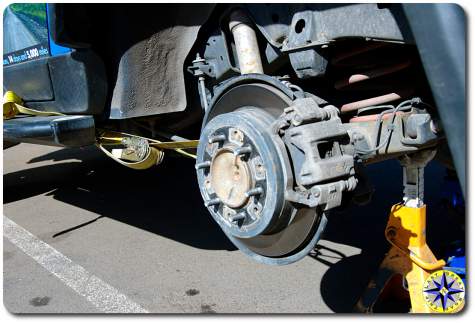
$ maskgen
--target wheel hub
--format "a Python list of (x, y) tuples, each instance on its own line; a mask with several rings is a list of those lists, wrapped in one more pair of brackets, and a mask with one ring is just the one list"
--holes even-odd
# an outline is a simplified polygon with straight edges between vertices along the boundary
[(320, 237), (323, 221), (320, 213), (315, 212), (314, 208), (297, 207), (286, 199), (286, 191), (293, 189), (294, 182), (291, 164), (286, 146), (278, 134), (272, 131), (272, 124), (292, 102), (285, 93), (268, 84), (235, 84), (223, 94), (218, 96), (205, 117), (197, 153), (197, 178), (204, 203), (211, 215), (231, 241), (242, 251), (257, 261), (270, 264), (287, 264), (298, 260), (306, 255)]
[[(266, 231), (277, 215), (272, 210), (273, 199), (268, 199), (266, 195), (268, 188), (266, 173), (263, 159), (270, 159), (261, 155), (268, 153), (257, 147), (263, 146), (257, 142), (263, 138), (259, 138), (259, 124), (253, 125), (249, 123), (252, 117), (249, 113), (233, 112), (216, 118), (205, 128), (203, 140), (207, 143), (203, 150), (203, 154), (199, 154), (198, 175), (204, 185), (200, 185), (205, 202), (214, 218), (226, 231), (234, 236), (244, 238), (256, 236)], [(271, 207), (263, 215), (263, 210), (266, 205)]]
[(220, 149), (213, 158), (210, 169), (211, 185), (219, 199), (227, 206), (231, 208), (239, 208), (248, 202), (249, 198), (246, 194), (251, 188), (253, 182), (247, 162), (243, 161), (240, 156), (237, 156), (234, 150), (227, 148), (225, 149)]

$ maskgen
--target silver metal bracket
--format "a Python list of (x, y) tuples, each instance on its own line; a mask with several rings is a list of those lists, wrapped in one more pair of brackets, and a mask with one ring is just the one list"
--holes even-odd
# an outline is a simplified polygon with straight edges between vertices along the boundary
[(418, 208), (424, 205), (424, 169), (428, 163), (432, 160), (436, 153), (436, 150), (427, 150), (419, 153), (404, 156), (400, 158), (400, 162), (403, 167), (403, 180), (404, 192), (403, 201), (405, 206), (408, 207)]

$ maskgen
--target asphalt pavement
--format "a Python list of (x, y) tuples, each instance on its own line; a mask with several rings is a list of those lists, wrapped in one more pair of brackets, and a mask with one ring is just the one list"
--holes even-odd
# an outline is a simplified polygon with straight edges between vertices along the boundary
[(12, 52), (36, 45), (44, 41), (47, 41), (47, 38), (43, 39), (34, 34), (33, 30), (36, 29), (39, 34), (39, 27), (37, 23), (30, 19), (25, 15), (23, 21), (12, 11), (10, 7), (6, 7), (4, 12), (3, 21), (4, 30), (10, 31), (3, 33), (3, 43), (4, 49), (8, 49), (8, 52)]
[[(332, 215), (326, 232), (312, 254), (297, 263), (285, 266), (272, 266), (256, 263), (238, 250), (230, 243), (204, 207), (197, 187), (192, 160), (170, 157), (159, 167), (144, 171), (127, 169), (106, 157), (96, 148), (70, 149), (21, 144), (3, 151), (4, 172), (4, 305), (12, 313), (100, 313), (112, 308), (142, 309), (152, 313), (314, 313), (350, 312), (387, 248), (383, 233), (389, 207), (400, 200), (402, 172), (396, 160), (370, 166), (367, 171), (376, 189), (372, 203), (362, 207), (354, 207)], [(444, 183), (444, 169), (434, 161), (426, 171), (426, 198), (429, 213), (428, 240), (436, 254), (441, 254), (445, 243), (460, 234), (455, 229), (447, 231), (447, 226), (456, 226), (440, 205), (440, 193)]]

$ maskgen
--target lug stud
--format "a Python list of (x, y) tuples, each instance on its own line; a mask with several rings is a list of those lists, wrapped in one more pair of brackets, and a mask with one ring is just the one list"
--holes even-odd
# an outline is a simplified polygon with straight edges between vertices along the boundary
[(221, 142), (226, 140), (226, 136), (221, 134), (222, 135), (216, 135), (209, 137), (208, 142), (210, 144), (217, 142)]
[(258, 187), (254, 188), (246, 192), (245, 195), (247, 197), (253, 196), (260, 195), (263, 193), (263, 189), (261, 187)]
[(216, 198), (209, 200), (204, 203), (206, 207), (217, 205), (221, 203), (221, 200), (219, 198)]
[(195, 165), (195, 169), (197, 170), (200, 169), (209, 168), (211, 166), (211, 162), (210, 161), (206, 161), (204, 162), (198, 163)]
[(241, 212), (241, 213), (235, 215), (231, 217), (231, 221), (234, 222), (238, 222), (236, 221), (242, 220), (246, 218), (246, 216), (245, 212)]
[(252, 148), (248, 146), (244, 146), (246, 147), (241, 147), (234, 150), (234, 154), (235, 156), (239, 156), (247, 154), (250, 154), (252, 152)]

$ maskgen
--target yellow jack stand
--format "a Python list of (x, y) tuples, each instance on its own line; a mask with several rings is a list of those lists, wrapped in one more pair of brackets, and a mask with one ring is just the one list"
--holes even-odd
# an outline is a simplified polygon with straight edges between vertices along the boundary
[(392, 246), (382, 262), (378, 274), (369, 284), (364, 294), (357, 304), (356, 309), (359, 312), (372, 312), (374, 305), (380, 296), (388, 296), (388, 288), (392, 288), (393, 297), (398, 298), (403, 298), (407, 296), (403, 288), (395, 289), (392, 285), (394, 277), (401, 276), (401, 283), (399, 287), (402, 287), (402, 276), (406, 281), (413, 313), (432, 313), (431, 309), (424, 299), (423, 290), (423, 284), (432, 271), (442, 268), (446, 263), (442, 260), (437, 260), (426, 243), (425, 231), (426, 229), (426, 206), (415, 208), (405, 206), (401, 204), (397, 204), (392, 207), (385, 233), (386, 238)]
[[(423, 191), (423, 168), (434, 154), (422, 156), (423, 159), (415, 160), (407, 158), (404, 162), (404, 177), (405, 195), (404, 202), (393, 206), (391, 210), (385, 232), (385, 236), (391, 247), (380, 266), (378, 273), (370, 282), (365, 292), (356, 305), (355, 310), (359, 312), (373, 312), (375, 303), (381, 298), (391, 297), (400, 300), (410, 298), (411, 308), (412, 313), (429, 313), (433, 312), (424, 299), (423, 284), (432, 272), (445, 266), (445, 261), (436, 259), (426, 242), (426, 206), (422, 203)], [(408, 283), (403, 286), (403, 279)]]

